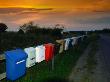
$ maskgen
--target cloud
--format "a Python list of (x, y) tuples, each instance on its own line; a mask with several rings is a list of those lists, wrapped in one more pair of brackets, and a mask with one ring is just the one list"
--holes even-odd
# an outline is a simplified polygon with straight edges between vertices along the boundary
[(0, 8), (0, 14), (5, 14), (3, 15), (8, 14), (16, 14), (29, 13), (36, 13), (46, 11), (52, 11), (54, 9), (50, 8), (44, 8), (40, 9), (32, 8)]
[[(65, 10), (67, 9), (62, 10), (58, 9), (45, 9), (25, 8), (18, 9), (18, 10), (17, 12), (17, 8), (10, 10), (12, 9), (8, 10), (7, 7), (4, 11), (3, 10), (1, 15), (0, 13), (0, 21), (6, 23), (9, 27), (10, 28), (14, 29), (15, 28), (17, 29), (21, 25), (30, 21), (32, 21), (36, 24), (42, 25), (45, 26), (51, 26), (57, 24), (62, 24), (68, 28), (83, 29), (90, 29), (101, 28), (101, 26), (103, 27), (108, 25), (109, 26), (110, 26), (110, 25), (107, 24), (109, 24), (110, 20), (110, 16), (109, 15), (110, 13), (101, 13), (91, 12), (87, 12), (87, 10), (82, 8), (71, 9)], [(79, 11), (83, 9), (83, 10), (85, 12)], [(13, 14), (11, 14), (7, 13), (9, 12)]]
[(22, 25), (31, 21), (35, 21), (41, 19), (42, 17), (37, 16), (39, 15), (30, 16), (32, 15), (29, 16), (28, 14), (28, 17), (21, 18), (15, 21), (10, 22), (17, 25)]
[(92, 14), (87, 16), (81, 17), (77, 18), (79, 17), (76, 17), (75, 22), (78, 22), (82, 24), (109, 24), (110, 22), (110, 16), (109, 15), (110, 13), (100, 13), (96, 14), (98, 13), (94, 13)]

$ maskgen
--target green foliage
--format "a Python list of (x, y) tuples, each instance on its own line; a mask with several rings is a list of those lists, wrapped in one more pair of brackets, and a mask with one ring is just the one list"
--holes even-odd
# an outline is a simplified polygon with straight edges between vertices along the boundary
[(19, 32), (21, 32), (21, 30), (25, 33), (30, 33), (39, 35), (42, 34), (46, 35), (44, 34), (48, 35), (46, 34), (51, 35), (57, 37), (57, 36), (61, 37), (61, 31), (63, 30), (63, 26), (62, 28), (59, 28), (60, 25), (58, 24), (51, 28), (47, 27), (41, 27), (38, 25), (36, 24), (35, 26), (33, 22), (30, 22), (25, 24), (21, 26), (20, 27)]
[(30, 28), (30, 29), (26, 31), (26, 33), (24, 33), (24, 32), (21, 28), (18, 32), (7, 32), (1, 33), (1, 38), (0, 36), (1, 40), (0, 53), (3, 53), (4, 51), (11, 50), (17, 48), (24, 48), (28, 47), (35, 46), (42, 44), (51, 42), (54, 43), (55, 43), (55, 40), (62, 37), (61, 31), (63, 30), (59, 28), (41, 28), (37, 26), (34, 26), (32, 22), (30, 25), (30, 22), (27, 26), (27, 24), (22, 26), (26, 27), (25, 26), (27, 27), (25, 28)]

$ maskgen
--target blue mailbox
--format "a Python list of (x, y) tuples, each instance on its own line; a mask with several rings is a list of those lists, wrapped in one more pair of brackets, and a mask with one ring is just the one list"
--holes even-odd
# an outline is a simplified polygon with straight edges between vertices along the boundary
[(6, 75), (7, 79), (11, 80), (15, 80), (22, 76), (26, 73), (26, 60), (28, 56), (27, 55), (22, 49), (18, 49), (14, 50), (5, 52), (6, 58)]

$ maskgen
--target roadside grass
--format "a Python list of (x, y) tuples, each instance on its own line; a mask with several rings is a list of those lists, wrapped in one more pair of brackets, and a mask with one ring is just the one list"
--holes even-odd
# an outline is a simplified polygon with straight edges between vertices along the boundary
[(4, 72), (5, 72), (5, 60), (1, 61), (0, 62), (0, 74)]
[(97, 46), (96, 43), (95, 43), (90, 44), (94, 47), (91, 48), (91, 52), (90, 50), (89, 55), (87, 59), (87, 65), (86, 63), (87, 67), (87, 71), (89, 72), (93, 70), (96, 64), (96, 59), (94, 58), (97, 50)]
[[(55, 66), (55, 68), (53, 71), (51, 68), (51, 60), (50, 62), (46, 62), (44, 61), (40, 63), (38, 63), (34, 66), (28, 69), (27, 70), (26, 75), (22, 77), (15, 81), (13, 82), (48, 82), (49, 79), (55, 79), (55, 77), (57, 81), (57, 78), (58, 78), (62, 79), (67, 80), (67, 78), (71, 71), (74, 66), (75, 66), (76, 62), (86, 48), (89, 43), (90, 39), (88, 39), (82, 42), (78, 45), (77, 45), (73, 48), (69, 49), (68, 51), (64, 51), (63, 53), (55, 55), (55, 64), (54, 62)], [(12, 82), (6, 79), (3, 79), (2, 82)], [(55, 81), (53, 81), (53, 82), (57, 82)], [(17, 73), (17, 70), (16, 71)]]
[(99, 37), (98, 36), (97, 34), (94, 34), (90, 37), (93, 37), (90, 39), (92, 39), (91, 43), (90, 46), (91, 44), (91, 49), (89, 53), (89, 55), (87, 59), (87, 65), (86, 63), (87, 67), (88, 72), (92, 71), (94, 68), (96, 64), (96, 62), (95, 55), (98, 49), (97, 41)]

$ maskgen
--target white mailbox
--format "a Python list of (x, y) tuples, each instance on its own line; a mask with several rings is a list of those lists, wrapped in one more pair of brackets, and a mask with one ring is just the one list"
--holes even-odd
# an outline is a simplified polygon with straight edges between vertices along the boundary
[(68, 39), (65, 39), (65, 50), (68, 50), (70, 38), (66, 38)]
[(75, 46), (73, 45), (77, 44), (77, 39), (79, 38), (75, 37), (70, 38), (73, 39), (72, 45)]
[(36, 49), (36, 62), (38, 62), (38, 63), (44, 60), (45, 60), (45, 46), (41, 45), (42, 46), (38, 46), (34, 49)]
[(36, 59), (35, 48), (31, 47), (27, 48), (26, 48), (23, 50), (27, 53), (28, 57), (26, 63), (26, 67), (28, 67), (28, 68), (34, 65), (35, 65), (36, 61)]

